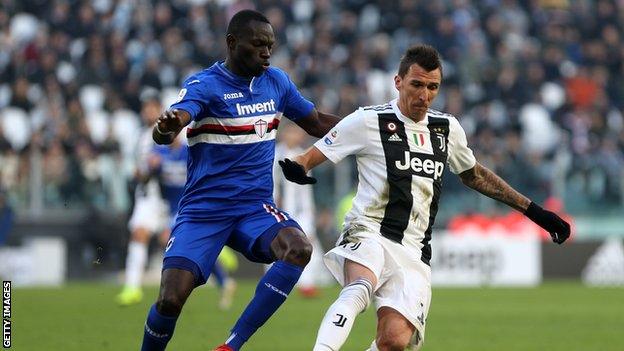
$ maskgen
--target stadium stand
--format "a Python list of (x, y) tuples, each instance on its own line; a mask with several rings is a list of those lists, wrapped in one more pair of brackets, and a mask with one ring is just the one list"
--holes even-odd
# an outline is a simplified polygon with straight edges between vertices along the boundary
[[(19, 213), (37, 208), (95, 208), (125, 212), (131, 206), (129, 196), (121, 194), (132, 177), (133, 142), (141, 125), (138, 115), (142, 91), (155, 88), (168, 106), (186, 75), (224, 57), (223, 31), (230, 16), (243, 7), (253, 7), (267, 14), (279, 39), (271, 63), (286, 70), (320, 110), (346, 115), (359, 105), (381, 103), (394, 95), (392, 80), (401, 51), (417, 41), (435, 45), (443, 53), (445, 82), (437, 108), (457, 115), (469, 135), (469, 141), (479, 158), (518, 189), (540, 202), (552, 196), (562, 199), (569, 214), (590, 218), (621, 213), (624, 202), (624, 88), (622, 77), (624, 66), (622, 3), (614, 1), (513, 0), (465, 1), (344, 0), (237, 1), (229, 0), (155, 1), (6, 0), (0, 8), (0, 142), (7, 141), (11, 147), (0, 147), (2, 166), (0, 188), (5, 189), (10, 203)], [(462, 189), (455, 179), (447, 179), (440, 222), (444, 224), (455, 215), (473, 210), (491, 214), (500, 210), (494, 203)], [(350, 190), (334, 185), (334, 173), (320, 171), (318, 192), (331, 195), (319, 197), (319, 207), (329, 207)], [(579, 223), (579, 231), (591, 232), (592, 225)], [(339, 173), (350, 182), (356, 170)]]

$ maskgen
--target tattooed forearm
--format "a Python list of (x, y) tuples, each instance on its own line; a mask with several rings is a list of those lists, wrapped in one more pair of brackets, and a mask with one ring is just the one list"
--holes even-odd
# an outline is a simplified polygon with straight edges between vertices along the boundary
[(477, 162), (474, 168), (463, 172), (459, 175), (463, 183), (467, 186), (489, 197), (502, 202), (523, 213), (531, 202), (528, 198), (518, 192), (502, 179), (490, 170), (478, 163)]

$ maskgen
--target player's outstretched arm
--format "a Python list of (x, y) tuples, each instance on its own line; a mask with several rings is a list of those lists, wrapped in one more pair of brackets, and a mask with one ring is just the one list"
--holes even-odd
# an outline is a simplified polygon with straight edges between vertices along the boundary
[(152, 138), (158, 144), (171, 144), (183, 128), (190, 122), (191, 118), (189, 113), (183, 110), (174, 109), (165, 111), (160, 115), (153, 129)]
[(328, 159), (320, 150), (313, 146), (302, 154), (291, 160), (287, 158), (278, 162), (286, 179), (297, 184), (314, 184), (318, 181), (313, 177), (308, 176), (307, 172), (321, 163)]
[(304, 118), (299, 119), (295, 123), (304, 130), (310, 135), (315, 137), (320, 138), (329, 132), (341, 119), (335, 115), (323, 113), (315, 109), (313, 109), (310, 115)]
[(477, 162), (474, 167), (459, 174), (463, 184), (489, 197), (502, 202), (521, 212), (534, 222), (544, 229), (549, 232), (554, 242), (560, 244), (564, 242), (570, 235), (570, 225), (556, 214), (550, 211), (545, 210), (514, 189), (507, 183), (493, 172)]

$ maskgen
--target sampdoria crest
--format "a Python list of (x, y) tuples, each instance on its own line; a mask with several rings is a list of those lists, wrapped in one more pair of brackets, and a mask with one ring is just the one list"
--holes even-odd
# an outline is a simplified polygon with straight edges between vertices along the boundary
[(268, 122), (267, 122), (263, 120), (259, 120), (254, 123), (254, 129), (257, 135), (261, 138), (262, 138), (266, 135), (268, 128)]

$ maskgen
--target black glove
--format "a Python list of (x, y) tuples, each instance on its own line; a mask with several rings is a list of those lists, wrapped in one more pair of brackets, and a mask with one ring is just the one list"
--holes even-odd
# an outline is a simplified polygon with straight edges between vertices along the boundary
[(570, 225), (556, 214), (541, 207), (533, 202), (531, 202), (524, 214), (530, 219), (548, 232), (555, 243), (560, 244), (564, 242), (570, 235)]
[(286, 159), (278, 161), (278, 162), (286, 179), (292, 182), (303, 185), (306, 184), (314, 184), (318, 181), (313, 177), (308, 177), (303, 167), (303, 166), (287, 158)]

